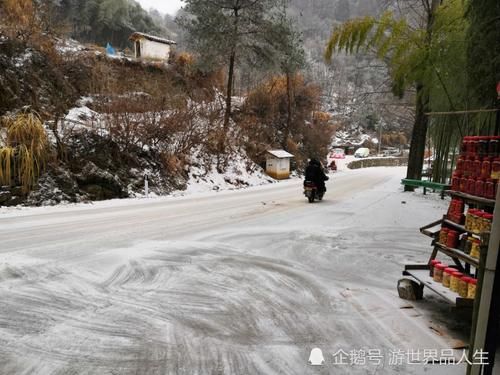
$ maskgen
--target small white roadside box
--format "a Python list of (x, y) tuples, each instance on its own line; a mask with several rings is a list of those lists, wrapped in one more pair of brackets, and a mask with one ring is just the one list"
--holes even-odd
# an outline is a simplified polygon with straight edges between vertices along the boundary
[(293, 155), (283, 150), (270, 150), (267, 152), (266, 163), (266, 173), (270, 176), (276, 179), (285, 179), (289, 178), (290, 174), (290, 159), (294, 157)]

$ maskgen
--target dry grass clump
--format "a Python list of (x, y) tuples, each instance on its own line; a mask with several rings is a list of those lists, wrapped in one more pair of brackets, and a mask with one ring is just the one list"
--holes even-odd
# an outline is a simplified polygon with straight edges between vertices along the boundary
[(20, 184), (25, 194), (32, 189), (41, 173), (45, 167), (50, 155), (50, 150), (48, 138), (40, 118), (36, 114), (30, 113), (22, 113), (14, 117), (3, 118), (2, 126), (6, 131), (4, 146), (0, 148), (0, 184), (10, 186), (14, 184)]

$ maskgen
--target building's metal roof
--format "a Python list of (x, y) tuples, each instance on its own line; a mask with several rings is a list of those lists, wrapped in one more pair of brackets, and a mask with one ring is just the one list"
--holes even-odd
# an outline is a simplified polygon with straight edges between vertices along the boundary
[(268, 150), (267, 152), (272, 155), (278, 158), (291, 158), (295, 156), (289, 153), (284, 150)]
[(153, 41), (164, 44), (173, 45), (178, 44), (174, 41), (170, 40), (151, 35), (140, 32), (135, 32), (128, 38), (133, 41), (134, 41), (142, 39), (146, 39), (152, 41)]

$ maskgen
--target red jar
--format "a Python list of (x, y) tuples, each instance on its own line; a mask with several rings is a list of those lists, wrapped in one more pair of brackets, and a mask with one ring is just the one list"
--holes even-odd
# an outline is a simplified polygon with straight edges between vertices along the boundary
[(436, 265), (434, 268), (433, 280), (441, 283), (443, 278), (444, 269), (447, 268), (447, 265), (439, 263), (440, 264), (436, 264)]
[(453, 198), (450, 202), (447, 212), (447, 213), (448, 218), (451, 214), (452, 215), (454, 209), (453, 208), (454, 204), (454, 200)]
[(470, 157), (466, 159), (464, 163), (464, 171), (463, 175), (466, 177), (467, 177), (471, 176), (473, 168), (473, 161)]
[(460, 187), (460, 177), (459, 175), (455, 173), (452, 178), (451, 190), (455, 191), (459, 191)]
[(475, 185), (475, 195), (481, 197), (485, 196), (484, 195), (484, 180), (482, 179), (477, 179)]
[(464, 215), (461, 213), (458, 213), (454, 214), (453, 222), (454, 221), (456, 223), (461, 225), (464, 221)]
[(442, 227), (439, 233), (439, 238), (438, 242), (444, 245), (446, 245), (448, 236), (449, 229), (447, 228)]
[(434, 259), (430, 261), (430, 267), (429, 265), (430, 273), (430, 277), (433, 277), (434, 272), (434, 268), (437, 264), (441, 264), (439, 263), (441, 262), (436, 259)]
[(451, 277), (450, 286), (450, 290), (457, 293), (459, 292), (459, 282), (464, 275), (464, 274), (455, 270), (455, 272), (452, 272)]
[(451, 280), (451, 275), (457, 270), (449, 267), (444, 269), (442, 283), (444, 287), (450, 288)]
[(461, 175), (464, 171), (465, 157), (462, 155), (461, 154), (457, 160), (457, 162), (455, 172), (456, 172)]
[(446, 246), (452, 248), (456, 248), (458, 245), (458, 233), (457, 231), (449, 230), (448, 233)]
[(489, 213), (486, 213), (483, 215), (487, 220), (492, 221), (494, 216), (494, 215)]
[(454, 209), (456, 199), (454, 198), (452, 199), (451, 200), (448, 208), (447, 215), (449, 216), (453, 214), (455, 210), (455, 207)]
[(475, 158), (476, 154), (477, 156), (478, 145), (479, 139), (480, 137), (475, 136), (470, 138), (469, 149), (469, 156)]
[(473, 163), (473, 169), (471, 175), (476, 178), (479, 177), (480, 177), (482, 170), (482, 164), (481, 159), (477, 158), (476, 158)]
[(460, 187), (459, 191), (465, 193), (467, 189), (467, 178), (463, 177), (461, 178), (460, 179), (460, 183), (459, 187)]
[(474, 178), (470, 177), (467, 182), (467, 188), (466, 193), (473, 195), (475, 195), (475, 184), (476, 180)]
[(500, 136), (493, 136), (495, 137), (490, 137), (488, 148), (488, 155), (493, 158), (498, 157), (500, 154)]
[(484, 191), (484, 197), (490, 199), (494, 199), (495, 197), (495, 184), (494, 180), (490, 179), (488, 179), (485, 184)]
[(468, 287), (469, 281), (471, 278), (467, 276), (463, 276), (460, 280), (459, 287), (459, 293), (460, 297), (465, 298), (467, 298), (468, 294)]
[(482, 163), (481, 164), (481, 168), (480, 177), (484, 179), (490, 178), (491, 172), (491, 159), (489, 158), (484, 158)]
[(485, 136), (481, 136), (483, 137), (478, 137), (477, 152), (478, 156), (481, 158), (488, 156), (488, 151), (489, 137)]
[(493, 179), (497, 180), (500, 179), (500, 157), (496, 157), (492, 163), (491, 167), (491, 171), (490, 178)]
[(463, 137), (463, 138), (460, 149), (460, 154), (462, 155), (466, 155), (468, 151), (468, 147), (469, 137), (467, 136), (465, 137)]
[[(456, 223), (461, 224), (463, 217), (464, 203), (461, 199), (455, 198), (450, 202), (447, 217), (448, 215), (448, 219)], [(442, 242), (445, 243), (446, 241)]]
[(470, 135), (469, 137), (465, 137), (467, 138), (466, 143), (466, 157), (470, 157), (468, 156), (471, 155), (472, 151), (472, 138)]

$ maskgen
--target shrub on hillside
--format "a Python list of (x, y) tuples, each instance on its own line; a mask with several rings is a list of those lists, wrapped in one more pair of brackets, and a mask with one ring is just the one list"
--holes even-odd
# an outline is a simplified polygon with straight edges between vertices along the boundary
[(0, 145), (0, 185), (20, 185), (24, 194), (28, 193), (36, 183), (40, 175), (45, 168), (50, 155), (50, 147), (47, 135), (40, 119), (36, 114), (30, 113), (21, 113), (16, 116), (3, 118), (0, 130), (5, 129), (5, 136)]
[(266, 150), (273, 148), (283, 148), (294, 154), (298, 166), (302, 166), (307, 158), (314, 156), (321, 157), (327, 153), (327, 149), (333, 132), (333, 127), (330, 121), (330, 116), (318, 111), (320, 103), (320, 91), (318, 87), (306, 81), (301, 75), (297, 74), (288, 81), (285, 76), (273, 77), (259, 86), (249, 94), (240, 114), (240, 121), (247, 144), (247, 152), (258, 163), (262, 162)]

